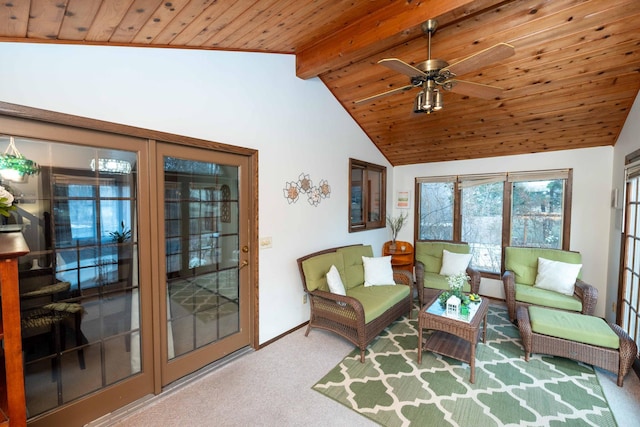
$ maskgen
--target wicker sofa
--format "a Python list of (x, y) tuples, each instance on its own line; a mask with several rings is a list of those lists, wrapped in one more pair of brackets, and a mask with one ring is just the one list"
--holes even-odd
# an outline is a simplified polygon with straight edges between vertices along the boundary
[(591, 315), (594, 313), (598, 296), (598, 289), (581, 280), (581, 272), (577, 277), (574, 286), (572, 295), (567, 295), (535, 286), (538, 269), (538, 262), (539, 258), (571, 264), (582, 264), (581, 254), (577, 252), (554, 249), (522, 247), (505, 247), (505, 272), (502, 277), (509, 318), (513, 323), (516, 319), (516, 311), (518, 306), (525, 306), (534, 305)]
[[(310, 318), (305, 336), (309, 334), (311, 328), (320, 328), (334, 332), (355, 344), (360, 350), (361, 355), (360, 360), (364, 362), (366, 347), (379, 333), (400, 316), (406, 315), (411, 316), (412, 304), (412, 278), (409, 272), (401, 270), (393, 270), (393, 279), (398, 285), (391, 283), (387, 285), (364, 286), (364, 267), (362, 257), (374, 258), (371, 246), (355, 245), (328, 249), (303, 256), (297, 260), (304, 290), (310, 296)], [(326, 275), (334, 265), (340, 274), (346, 292), (345, 296), (330, 292)]]
[[(429, 298), (430, 289), (433, 293), (449, 289), (448, 276), (440, 274), (443, 262), (443, 251), (459, 254), (470, 254), (470, 248), (468, 244), (464, 242), (442, 241), (432, 241), (418, 241), (415, 245), (415, 267), (416, 283), (421, 308)], [(480, 272), (468, 266), (466, 272), (470, 279), (468, 284), (464, 287), (463, 292), (479, 293), (481, 277)]]

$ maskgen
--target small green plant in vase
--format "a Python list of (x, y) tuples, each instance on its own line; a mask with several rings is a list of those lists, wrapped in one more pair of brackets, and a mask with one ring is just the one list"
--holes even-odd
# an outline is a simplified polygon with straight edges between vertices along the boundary
[(469, 276), (464, 271), (457, 274), (448, 277), (449, 291), (445, 291), (441, 293), (438, 299), (441, 306), (445, 308), (449, 297), (453, 295), (458, 297), (461, 301), (461, 305), (465, 306), (469, 304), (471, 301), (469, 297), (463, 293), (463, 289), (468, 280), (470, 280)]
[(389, 249), (393, 251), (396, 249), (396, 240), (399, 232), (404, 226), (408, 217), (408, 213), (404, 212), (397, 217), (387, 216), (387, 225), (390, 227), (392, 235), (391, 244)]

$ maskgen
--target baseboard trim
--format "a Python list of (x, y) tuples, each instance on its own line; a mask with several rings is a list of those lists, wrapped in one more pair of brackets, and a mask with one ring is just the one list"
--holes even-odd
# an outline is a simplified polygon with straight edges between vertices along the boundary
[(256, 350), (260, 350), (268, 345), (273, 343), (286, 336), (294, 332), (307, 325), (308, 325), (309, 321), (307, 321), (303, 323), (289, 330), (288, 330), (281, 334), (259, 345), (256, 349)]

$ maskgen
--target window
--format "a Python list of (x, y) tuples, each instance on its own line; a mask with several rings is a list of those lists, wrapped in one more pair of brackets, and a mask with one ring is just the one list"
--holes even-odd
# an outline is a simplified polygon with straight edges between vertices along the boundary
[(350, 202), (349, 211), (349, 231), (352, 232), (376, 228), (382, 228), (386, 226), (385, 220), (386, 214), (386, 167), (352, 159), (350, 159), (350, 169), (349, 198)]
[(501, 274), (503, 248), (507, 246), (520, 246), (568, 249), (571, 187), (571, 170), (545, 171), (417, 178), (418, 211), (417, 240), (455, 240), (469, 243), (473, 256), (471, 263), (478, 270), (488, 273)]
[(461, 240), (469, 243), (473, 255), (471, 264), (480, 271), (500, 272), (502, 253), (503, 203), (504, 197), (504, 176), (491, 176), (478, 179), (466, 178), (460, 182), (461, 192)]

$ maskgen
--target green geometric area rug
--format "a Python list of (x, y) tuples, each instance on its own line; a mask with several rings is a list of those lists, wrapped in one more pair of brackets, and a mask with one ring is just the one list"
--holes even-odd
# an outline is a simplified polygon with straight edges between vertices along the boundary
[(421, 366), (417, 364), (417, 321), (403, 318), (390, 325), (368, 348), (365, 363), (360, 363), (358, 348), (352, 352), (312, 388), (384, 426), (511, 426), (617, 426), (592, 366), (562, 358), (540, 355), (532, 355), (529, 362), (525, 362), (519, 332), (515, 326), (509, 322), (506, 310), (500, 307), (489, 306), (486, 344), (479, 342), (477, 346), (475, 384), (469, 383), (470, 367), (466, 363), (424, 351)]

